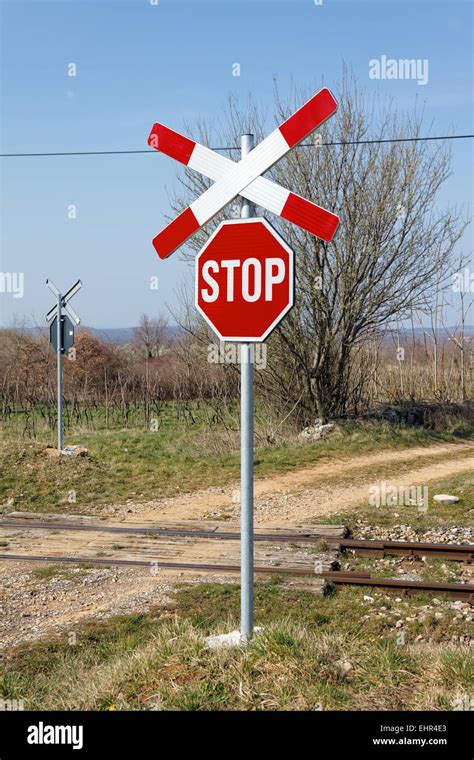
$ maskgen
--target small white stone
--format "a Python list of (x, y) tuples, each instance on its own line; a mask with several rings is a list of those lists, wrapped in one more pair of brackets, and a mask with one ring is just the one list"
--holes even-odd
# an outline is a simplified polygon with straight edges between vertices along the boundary
[(339, 672), (342, 677), (346, 676), (349, 672), (353, 670), (353, 666), (351, 662), (347, 660), (338, 660), (334, 662), (334, 665)]
[[(214, 649), (227, 648), (245, 645), (239, 630), (236, 630), (229, 633), (217, 635), (209, 636), (204, 639), (207, 649)], [(263, 627), (254, 627), (254, 635), (262, 631)]]
[(437, 494), (433, 496), (433, 500), (438, 503), (445, 505), (453, 504), (459, 502), (459, 498), (457, 496), (446, 494)]

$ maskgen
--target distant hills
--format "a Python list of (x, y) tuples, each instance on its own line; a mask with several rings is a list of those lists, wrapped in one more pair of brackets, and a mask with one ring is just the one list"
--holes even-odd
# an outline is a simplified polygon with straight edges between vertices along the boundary
[[(130, 342), (134, 339), (135, 327), (113, 328), (95, 328), (86, 326), (82, 326), (78, 329), (86, 330), (102, 341), (116, 345), (124, 345)], [(167, 328), (170, 337), (174, 337), (179, 334), (182, 330), (178, 325), (174, 325)]]
[[(113, 328), (95, 328), (86, 326), (79, 328), (86, 330), (101, 340), (108, 343), (116, 345), (124, 345), (133, 340), (135, 327)], [(446, 328), (439, 328), (437, 332), (440, 340), (446, 339), (455, 332), (455, 327), (448, 327)], [(400, 338), (403, 340), (411, 340), (411, 328), (400, 328)], [(182, 328), (177, 325), (167, 327), (171, 337), (177, 336), (182, 332)], [(469, 325), (464, 327), (464, 333), (466, 337), (474, 337), (474, 325)], [(423, 328), (417, 326), (414, 331), (416, 340), (423, 340)], [(386, 334), (386, 340), (390, 340), (392, 336), (396, 338), (396, 331), (392, 330)], [(425, 327), (425, 332), (431, 336), (431, 328)], [(459, 335), (459, 327), (457, 332)]]
[(81, 326), (80, 330), (86, 330), (102, 341), (116, 345), (124, 345), (132, 341), (134, 337), (134, 332), (135, 328), (131, 327), (117, 328), (106, 328), (102, 329), (84, 326), (84, 327)]
[[(133, 340), (136, 327), (110, 328), (96, 328), (85, 325), (80, 325), (76, 330), (76, 334), (85, 331), (90, 333), (102, 341), (108, 343), (119, 346), (129, 343)], [(35, 335), (40, 334), (48, 329), (47, 327), (34, 326), (34, 327), (21, 328), (26, 331)], [(171, 325), (167, 329), (171, 337), (178, 335), (182, 329), (177, 325)], [(10, 328), (0, 328), (1, 330)]]
[[(120, 346), (131, 342), (134, 337), (135, 327), (110, 328), (96, 328), (84, 325), (81, 325), (76, 331), (87, 331), (101, 340), (107, 343)], [(438, 336), (441, 341), (449, 338), (455, 331), (454, 327), (438, 328)], [(176, 324), (168, 327), (170, 337), (178, 336), (182, 331), (182, 328)], [(400, 336), (401, 340), (411, 340), (411, 328), (400, 328)], [(464, 329), (466, 338), (474, 338), (474, 325), (466, 325)], [(416, 340), (423, 340), (423, 328), (417, 326), (414, 330)], [(34, 327), (25, 328), (27, 332), (37, 334), (48, 328)], [(396, 339), (396, 331), (392, 330), (386, 334), (385, 340), (389, 340)], [(424, 329), (428, 336), (431, 336), (431, 328), (425, 327)], [(459, 336), (459, 327), (457, 333)]]

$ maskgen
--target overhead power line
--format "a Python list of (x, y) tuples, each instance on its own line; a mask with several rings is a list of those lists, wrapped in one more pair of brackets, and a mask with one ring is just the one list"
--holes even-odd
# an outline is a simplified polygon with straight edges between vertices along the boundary
[[(421, 137), (394, 138), (365, 140), (345, 141), (336, 141), (324, 142), (317, 146), (313, 143), (302, 143), (295, 148), (305, 148), (327, 146), (358, 145), (389, 143), (415, 142), (424, 141), (466, 139), (473, 138), (474, 134), (465, 134), (463, 135), (429, 136)], [(1, 153), (0, 157), (38, 157), (63, 156), (115, 155), (150, 154), (156, 155), (156, 150), (143, 149), (141, 150), (113, 150), (75, 151), (69, 152), (65, 151), (57, 152), (19, 153)], [(227, 146), (223, 147), (210, 147), (215, 151), (228, 151), (237, 150), (239, 146)]]

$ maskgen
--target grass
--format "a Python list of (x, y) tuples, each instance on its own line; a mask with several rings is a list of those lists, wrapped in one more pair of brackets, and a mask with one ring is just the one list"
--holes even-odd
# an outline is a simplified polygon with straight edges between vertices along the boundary
[(80, 581), (87, 572), (94, 565), (86, 564), (82, 564), (73, 569), (60, 565), (45, 565), (32, 570), (32, 576), (37, 579), (46, 582), (53, 579), (71, 580)]
[[(421, 594), (399, 602), (379, 591), (370, 592), (373, 602), (364, 601), (367, 589), (341, 588), (325, 598), (281, 588), (276, 580), (256, 584), (255, 605), (256, 623), (265, 629), (248, 647), (216, 652), (205, 649), (202, 636), (234, 629), (239, 625), (239, 586), (204, 583), (180, 589), (172, 603), (141, 615), (123, 616), (77, 625), (77, 645), (68, 644), (68, 632), (14, 649), (0, 660), (0, 698), (25, 699), (27, 709), (307, 710), (438, 710), (473, 701), (474, 683), (472, 648), (450, 642), (469, 635), (469, 623), (446, 603), (435, 607), (430, 596)], [(3, 484), (0, 497), (9, 509), (86, 513), (111, 502), (157, 498), (230, 483), (239, 477), (239, 457), (229, 444), (218, 455), (208, 441), (209, 431), (201, 424), (181, 426), (169, 419), (154, 433), (136, 429), (90, 432), (77, 430), (67, 441), (87, 445), (89, 458), (49, 457), (44, 450), (47, 438), (21, 443), (7, 435), (0, 445)], [(387, 424), (350, 422), (339, 426), (329, 440), (303, 445), (291, 441), (255, 450), (255, 477), (268, 476), (344, 456), (464, 440), (471, 433), (464, 427), (441, 434), (419, 428), (398, 428)], [(450, 507), (431, 503), (426, 514), (414, 507), (381, 509), (355, 504), (349, 512), (320, 519), (324, 522), (345, 523), (357, 531), (357, 521), (374, 525), (411, 524), (419, 534), (432, 527), (472, 524), (474, 505), (474, 477), (465, 474), (430, 485), (430, 496), (440, 490), (461, 496), (459, 504)], [(324, 484), (352, 485), (369, 474), (374, 481), (402, 473), (404, 468), (437, 460), (422, 456), (410, 461), (362, 468), (324, 480)], [(74, 568), (52, 565), (32, 571), (37, 580), (46, 583), (54, 578), (82, 580)], [(430, 560), (422, 566), (424, 577), (440, 581), (459, 569), (456, 563)], [(356, 567), (381, 575), (391, 575), (393, 568), (358, 558), (349, 560)], [(403, 617), (403, 643), (394, 622)], [(216, 440), (226, 441), (222, 428), (215, 428)], [(347, 675), (341, 671), (340, 661), (351, 662)]]
[[(68, 645), (66, 635), (20, 647), (9, 653), (0, 667), (0, 697), (26, 700), (27, 709), (57, 709), (274, 710), (333, 709), (338, 710), (451, 709), (473, 691), (473, 659), (468, 647), (447, 643), (451, 635), (466, 635), (468, 623), (454, 620), (455, 610), (445, 608), (443, 618), (437, 619), (428, 611), (423, 622), (406, 623), (404, 644), (393, 627), (395, 609), (400, 609), (405, 617), (415, 617), (428, 602), (421, 596), (398, 603), (375, 591), (373, 604), (368, 604), (361, 589), (343, 589), (326, 599), (306, 593), (281, 589), (275, 581), (256, 585), (256, 620), (265, 630), (248, 647), (209, 652), (202, 641), (205, 634), (230, 630), (238, 625), (239, 587), (206, 584), (180, 589), (172, 606), (155, 609), (146, 615), (132, 615), (84, 624), (77, 632), (76, 646)], [(414, 641), (420, 630), (426, 638), (424, 645)], [(344, 675), (340, 661), (350, 662), (350, 670)]]
[[(82, 444), (89, 449), (89, 457), (57, 457), (46, 454), (46, 443), (54, 444), (52, 437), (27, 442), (5, 435), (0, 447), (1, 471), (0, 501), (7, 510), (16, 509), (35, 511), (89, 512), (105, 504), (167, 497), (214, 486), (223, 486), (237, 480), (239, 476), (239, 457), (219, 427), (214, 428), (213, 435), (222, 438), (221, 454), (215, 454), (215, 442), (211, 447), (208, 441), (209, 431), (201, 421), (192, 426), (169, 419), (155, 433), (139, 429), (102, 430), (98, 432), (77, 431), (69, 434), (68, 441)], [(441, 433), (419, 428), (397, 427), (389, 424), (362, 422), (348, 422), (339, 426), (328, 440), (306, 444), (290, 442), (255, 449), (255, 476), (259, 478), (289, 471), (343, 455), (352, 455), (390, 449), (399, 449), (436, 443), (463, 440), (468, 436), (465, 424), (446, 433)]]
[[(417, 576), (422, 580), (430, 581), (449, 582), (455, 583), (461, 580), (462, 572), (462, 563), (435, 558), (429, 558), (424, 561), (404, 558), (403, 566), (406, 571)], [(387, 555), (383, 560), (379, 560), (374, 563), (373, 559), (358, 557), (349, 552), (341, 558), (341, 569), (346, 571), (367, 572), (376, 578), (382, 578), (399, 577), (400, 557), (391, 557)]]
[[(358, 524), (370, 525), (379, 527), (392, 528), (396, 525), (409, 525), (419, 536), (429, 530), (440, 528), (450, 529), (454, 526), (460, 527), (473, 525), (474, 508), (474, 476), (465, 472), (459, 475), (435, 481), (429, 483), (429, 503), (427, 512), (420, 512), (416, 506), (409, 505), (400, 507), (374, 507), (367, 504), (354, 505), (350, 511), (342, 512), (323, 518), (319, 522), (335, 524), (344, 524), (350, 527), (357, 537)], [(447, 493), (459, 496), (459, 502), (451, 505), (443, 505), (433, 501), (432, 496), (437, 493)], [(377, 479), (377, 468), (372, 468), (375, 483)], [(390, 477), (387, 472), (386, 477)]]

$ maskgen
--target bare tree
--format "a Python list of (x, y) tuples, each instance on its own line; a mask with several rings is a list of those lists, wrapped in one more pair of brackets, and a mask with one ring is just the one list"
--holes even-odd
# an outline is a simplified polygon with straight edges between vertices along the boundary
[[(450, 174), (450, 148), (445, 143), (416, 141), (386, 142), (392, 139), (421, 137), (423, 127), (423, 114), (399, 115), (391, 101), (365, 97), (351, 74), (344, 70), (340, 86), (334, 89), (340, 106), (336, 115), (319, 130), (317, 138), (293, 151), (269, 172), (274, 180), (340, 215), (341, 224), (334, 240), (329, 244), (280, 219), (271, 220), (296, 253), (296, 304), (270, 340), (269, 360), (275, 395), (288, 401), (300, 399), (299, 410), (304, 420), (316, 415), (325, 418), (345, 413), (348, 403), (355, 357), (361, 342), (379, 334), (385, 327), (409, 318), (436, 286), (442, 289), (454, 268), (454, 248), (466, 225), (458, 209), (439, 209), (436, 204), (438, 191)], [(241, 108), (232, 98), (221, 121), (211, 126), (198, 122), (193, 134), (205, 144), (238, 146), (241, 132), (254, 132), (258, 140), (268, 128), (263, 111), (250, 101)], [(174, 211), (180, 211), (210, 184), (207, 180), (185, 168), (177, 191), (170, 199)], [(284, 103), (275, 89), (275, 120), (279, 124), (315, 91), (297, 91)], [(223, 214), (190, 240), (185, 255), (195, 254)], [(229, 155), (238, 160), (238, 148)]]
[(469, 289), (466, 290), (466, 285), (463, 279), (465, 274), (464, 269), (466, 262), (465, 257), (461, 254), (459, 258), (458, 270), (455, 275), (458, 280), (459, 308), (459, 324), (456, 324), (451, 328), (443, 323), (443, 327), (448, 337), (459, 350), (459, 399), (463, 404), (466, 399), (466, 340), (469, 347), (470, 336), (465, 335), (466, 319), (468, 314), (474, 302), (474, 298), (469, 297)]
[(146, 357), (150, 359), (156, 358), (162, 354), (166, 347), (168, 340), (168, 321), (164, 316), (160, 315), (155, 318), (150, 318), (148, 314), (143, 314), (140, 319), (139, 326), (135, 328), (134, 335), (136, 343), (145, 349)]

